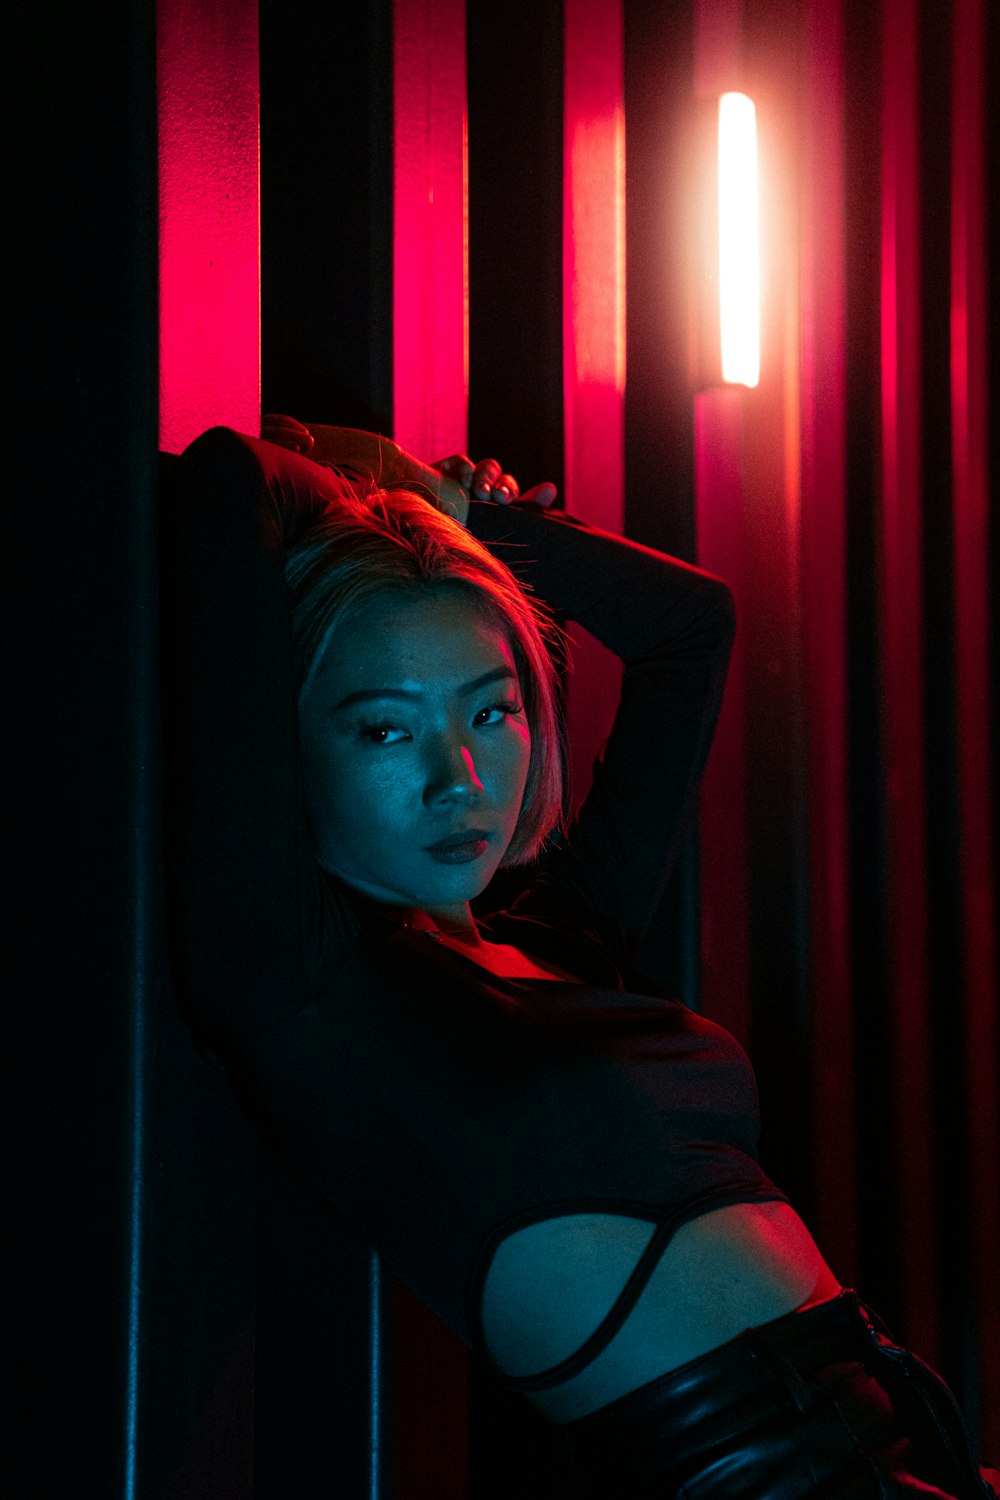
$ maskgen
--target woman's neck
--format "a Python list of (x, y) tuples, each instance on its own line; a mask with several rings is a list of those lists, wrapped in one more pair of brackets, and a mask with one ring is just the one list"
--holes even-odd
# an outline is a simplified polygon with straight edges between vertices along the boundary
[(431, 911), (423, 910), (406, 910), (404, 917), (405, 925), (412, 928), (437, 933), (471, 948), (478, 948), (485, 945), (468, 903), (443, 908), (437, 908)]

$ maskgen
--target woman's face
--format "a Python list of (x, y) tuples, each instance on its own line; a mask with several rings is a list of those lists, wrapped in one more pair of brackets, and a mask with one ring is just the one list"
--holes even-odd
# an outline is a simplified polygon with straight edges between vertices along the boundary
[(457, 590), (421, 598), (389, 593), (368, 604), (339, 629), (323, 649), (299, 708), (306, 795), (321, 866), (376, 900), (461, 920), (469, 900), (483, 890), (505, 855), (518, 821), (532, 747), (513, 656), (504, 635)]

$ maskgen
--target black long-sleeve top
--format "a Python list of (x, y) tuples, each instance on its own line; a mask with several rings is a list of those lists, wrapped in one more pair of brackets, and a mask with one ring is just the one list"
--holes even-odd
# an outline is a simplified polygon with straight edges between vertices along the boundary
[[(300, 1173), (334, 1204), (458, 1336), (482, 1349), (481, 1296), (492, 1252), (507, 1234), (532, 1222), (569, 1213), (622, 1213), (659, 1224), (625, 1299), (631, 1305), (676, 1226), (710, 1207), (782, 1197), (757, 1165), (758, 1100), (749, 1061), (732, 1036), (641, 980), (630, 965), (683, 836), (718, 712), (732, 635), (731, 596), (722, 582), (678, 561), (554, 514), (473, 503), (468, 529), (553, 607), (585, 627), (624, 662), (621, 702), (589, 794), (569, 832), (508, 911), (488, 915), (490, 934), (580, 976), (581, 983), (500, 978), (450, 947), (396, 924), (384, 909), (320, 870), (311, 851), (299, 763), (285, 547), (337, 499), (325, 469), (278, 448), (219, 428), (198, 439), (178, 462), (170, 507), (167, 603), (169, 880), (175, 971), (185, 1010), (202, 1044), (221, 1056), (247, 1109)], [(623, 1304), (584, 1347), (592, 1358), (625, 1316)], [(577, 1358), (557, 1367), (563, 1379), (587, 1362)], [(507, 1383), (527, 1387), (557, 1382), (543, 1377)]]

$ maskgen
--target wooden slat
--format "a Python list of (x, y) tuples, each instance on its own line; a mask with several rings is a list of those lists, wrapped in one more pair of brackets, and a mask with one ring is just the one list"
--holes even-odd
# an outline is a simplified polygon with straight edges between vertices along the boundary
[(966, 1125), (971, 1183), (972, 1272), (979, 1333), (979, 1370), (983, 1452), (996, 1452), (1000, 1440), (1000, 1282), (995, 1270), (1000, 1263), (1000, 1132), (997, 1027), (998, 984), (995, 912), (995, 874), (991, 849), (992, 805), (990, 728), (989, 573), (989, 498), (987, 405), (984, 67), (986, 54), (983, 0), (955, 0), (953, 17), (951, 177), (951, 399), (954, 571), (960, 884), (964, 993)]
[(881, 387), (881, 648), (890, 993), (891, 1057), (889, 1061), (896, 1139), (894, 1187), (898, 1211), (898, 1271), (906, 1336), (931, 1363), (939, 1362), (939, 1346), (930, 1026), (928, 983), (929, 959), (926, 860), (922, 592), (920, 298), (916, 11), (914, 0), (884, 0), (882, 62)]
[[(737, 602), (738, 628), (723, 707), (701, 790), (699, 833), (701, 881), (701, 992), (703, 1010), (748, 1045), (750, 1029), (747, 813), (746, 804), (746, 705), (747, 619), (741, 609), (745, 597), (747, 568), (742, 463), (744, 404), (742, 391), (716, 389), (695, 395), (695, 505), (698, 564), (726, 579)], [(699, 0), (695, 7), (694, 90), (698, 98), (710, 99), (739, 82), (741, 5), (738, 0)]]
[(840, 6), (809, 6), (803, 40), (801, 259), (801, 589), (808, 606), (803, 613), (803, 664), (806, 717), (810, 978), (813, 1036), (812, 1079), (815, 1113), (816, 1235), (826, 1255), (843, 1280), (857, 1280), (857, 1201), (849, 874), (847, 770), (845, 404), (844, 81)]

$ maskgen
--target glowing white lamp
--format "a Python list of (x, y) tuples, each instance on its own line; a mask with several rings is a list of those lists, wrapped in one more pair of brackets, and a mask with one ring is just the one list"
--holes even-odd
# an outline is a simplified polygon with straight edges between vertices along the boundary
[(718, 119), (718, 180), (719, 292), (722, 378), (726, 382), (755, 387), (759, 382), (760, 328), (757, 137), (755, 103), (743, 93), (728, 93), (720, 96)]

